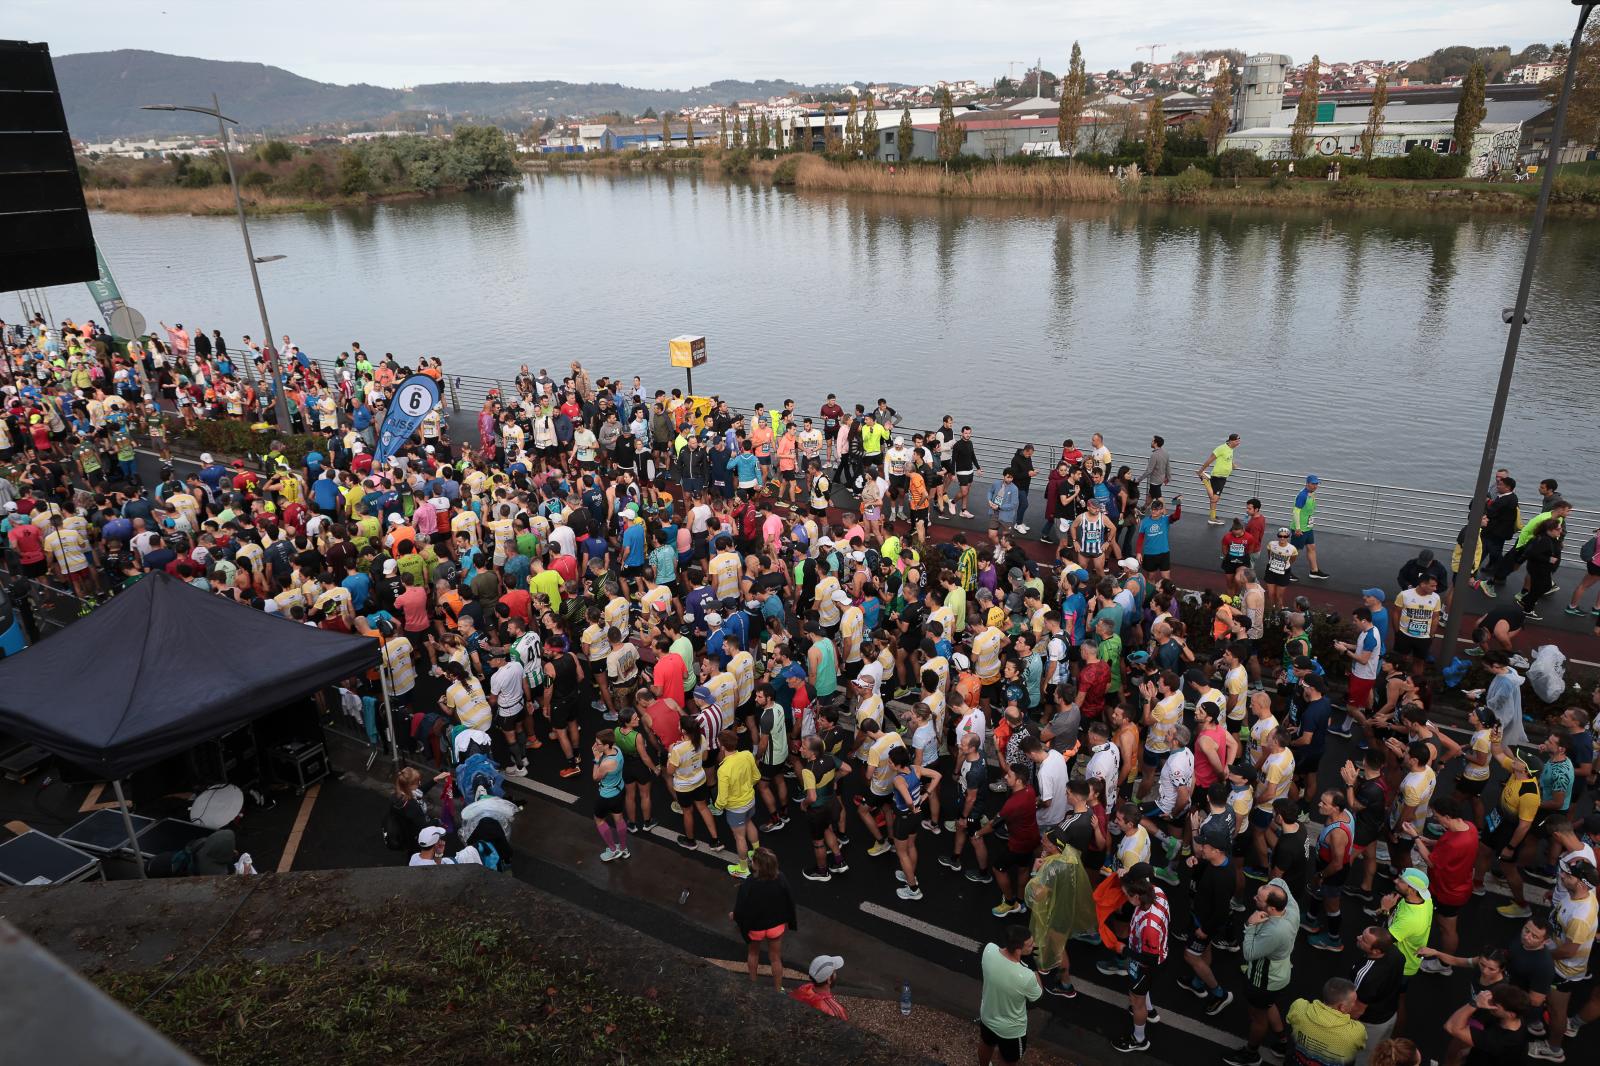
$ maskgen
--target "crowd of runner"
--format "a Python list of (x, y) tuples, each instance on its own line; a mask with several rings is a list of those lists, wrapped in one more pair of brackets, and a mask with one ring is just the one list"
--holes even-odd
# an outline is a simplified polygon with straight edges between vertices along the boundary
[[(1065, 442), (1044, 483), (1043, 552), (1028, 544), (1033, 447), (986, 475), (965, 425), (906, 435), (888, 403), (759, 406), (750, 414), (572, 366), (559, 378), (523, 367), (510, 394), (488, 396), (467, 440), (436, 410), (392, 460), (372, 462), (387, 393), (413, 371), (442, 377), (440, 362), (342, 353), (331, 380), (284, 337), (284, 390), (296, 428), (320, 443), (296, 462), (276, 442), (260, 457), (202, 455), (193, 474), (139, 478), (135, 445), (168, 455), (172, 420), (272, 417), (260, 348), (177, 326), (124, 350), (80, 328), (10, 329), (0, 430), (0, 497), (9, 568), (92, 602), (156, 569), (289, 621), (372, 637), (383, 664), (358, 690), (385, 695), (401, 747), (442, 773), (475, 751), (512, 779), (539, 772), (530, 753), (554, 744), (558, 776), (590, 790), (602, 862), (637, 862), (634, 835), (668, 825), (683, 849), (727, 851), (753, 976), (765, 950), (781, 985), (781, 936), (794, 922), (794, 897), (768, 841), (782, 833), (810, 838), (801, 878), (828, 882), (862, 863), (892, 863), (907, 912), (956, 877), (992, 888), (992, 916), (1014, 927), (986, 933), (980, 1055), (1012, 1063), (1022, 1055), (1028, 1000), (1076, 997), (1067, 944), (1077, 940), (1127, 992), (1130, 1023), (1118, 1051), (1149, 1050), (1156, 989), (1188, 991), (1211, 1016), (1242, 1000), (1249, 1028), (1226, 1062), (1420, 1063), (1409, 1035), (1447, 1066), (1565, 1060), (1567, 1042), (1600, 1012), (1588, 978), (1596, 924), (1595, 703), (1574, 703), (1527, 735), (1514, 637), (1553, 587), (1569, 505), (1547, 479), (1538, 513), (1520, 503), (1509, 471), (1496, 477), (1478, 568), (1491, 594), (1526, 566), (1524, 590), (1472, 626), (1485, 678), (1459, 731), (1438, 724), (1432, 646), (1447, 603), (1449, 572), (1424, 551), (1387, 588), (1369, 588), (1334, 642), (1318, 648), (1309, 604), (1291, 583), (1319, 577), (1314, 520), (1319, 479), (1311, 475), (1273, 537), (1259, 500), (1225, 516), (1237, 434), (1195, 468), (1218, 540), (1227, 591), (1188, 595), (1174, 584), (1169, 527), (1187, 516), (1160, 436), (1143, 473), (1115, 467), (1103, 438)], [(1406, 1029), (1406, 999), (1461, 968), (1471, 989), (1439, 1037)], [(396, 794), (420, 820), (412, 864), (447, 861), (459, 843), (424, 815), (422, 776), (411, 770)], [(1289, 993), (1296, 961), (1312, 950), (1337, 954), (1348, 971), (1308, 998)], [(797, 995), (829, 1011), (840, 958), (821, 957)], [(1463, 911), (1491, 890), (1507, 923), (1459, 924)], [(1600, 577), (1591, 541), (1569, 611)], [(368, 716), (373, 744), (389, 730)]]

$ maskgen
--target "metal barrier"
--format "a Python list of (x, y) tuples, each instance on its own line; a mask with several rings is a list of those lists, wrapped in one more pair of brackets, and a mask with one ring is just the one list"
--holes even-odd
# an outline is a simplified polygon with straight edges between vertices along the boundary
[[(1322, 477), (1317, 496), (1316, 530), (1373, 541), (1388, 541), (1428, 546), (1446, 555), (1466, 520), (1470, 500), (1467, 494)], [(1236, 466), (1229, 478), (1229, 498), (1240, 492), (1237, 506), (1241, 513), (1243, 498), (1259, 498), (1270, 525), (1287, 523), (1297, 494), (1304, 486), (1305, 474)], [(515, 374), (504, 377), (446, 372), (446, 394), (455, 412), (479, 410), (492, 389), (502, 396), (515, 395)], [(1007, 438), (974, 435), (975, 453), (987, 477), (997, 478), (1024, 442)], [(1574, 508), (1568, 520), (1567, 557), (1572, 560), (1589, 531), (1600, 527), (1600, 510)], [(1041, 496), (1055, 457), (1055, 445), (1035, 443), (1036, 477), (1032, 496)], [(1174, 462), (1174, 490), (1188, 493), (1193, 473), (1188, 465)], [(1127, 464), (1137, 474), (1144, 470), (1146, 456), (1113, 455), (1113, 470)], [(1522, 502), (1524, 521), (1538, 511), (1537, 496)], [(1203, 454), (1203, 450), (1168, 444), (1169, 455)], [(931, 429), (904, 424), (897, 427), (897, 434), (930, 433)], [(331, 362), (314, 359), (329, 381), (334, 380)], [(752, 408), (733, 406), (741, 414), (750, 415)], [(1060, 433), (1040, 438), (1059, 441)], [(1033, 505), (1043, 507), (1037, 497)]]

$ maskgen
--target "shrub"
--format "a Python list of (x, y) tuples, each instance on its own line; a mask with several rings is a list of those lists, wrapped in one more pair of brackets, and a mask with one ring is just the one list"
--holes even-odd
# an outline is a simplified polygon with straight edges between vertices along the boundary
[(1254, 177), (1261, 173), (1261, 160), (1250, 149), (1230, 148), (1220, 153), (1215, 157), (1216, 171), (1220, 176), (1230, 178), (1243, 178)]
[(1551, 202), (1558, 204), (1600, 204), (1600, 176), (1563, 173), (1557, 173), (1551, 193)]
[(795, 182), (796, 174), (799, 168), (800, 157), (791, 155), (783, 159), (774, 170), (771, 181), (774, 185), (793, 186)]
[(273, 179), (271, 174), (266, 171), (256, 170), (247, 173), (241, 180), (241, 186), (245, 188), (263, 189), (271, 184)]
[(1357, 201), (1368, 199), (1375, 193), (1376, 187), (1370, 178), (1358, 175), (1349, 177), (1341, 177), (1340, 181), (1332, 184), (1328, 192), (1329, 197), (1336, 200)]
[(1280, 170), (1272, 173), (1268, 182), (1268, 188), (1274, 190), (1284, 189), (1290, 186), (1290, 182), (1286, 171)]
[(1194, 199), (1209, 189), (1214, 182), (1211, 175), (1195, 166), (1190, 166), (1181, 173), (1167, 181), (1165, 191), (1168, 199), (1177, 202), (1182, 202)]

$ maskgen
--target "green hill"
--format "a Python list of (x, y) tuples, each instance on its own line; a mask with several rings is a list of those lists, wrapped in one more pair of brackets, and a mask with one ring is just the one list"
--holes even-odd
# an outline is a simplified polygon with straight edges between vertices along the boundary
[(311, 80), (277, 67), (256, 63), (210, 60), (142, 50), (121, 50), (56, 56), (54, 62), (72, 134), (85, 140), (208, 131), (208, 120), (194, 115), (141, 111), (140, 103), (209, 103), (214, 91), (221, 99), (224, 111), (250, 129), (289, 133), (320, 127), (372, 128), (398, 119), (411, 128), (434, 122), (470, 121), (496, 123), (518, 130), (536, 118), (619, 112), (626, 115), (743, 99), (761, 99), (811, 88), (784, 81), (720, 81), (687, 90), (649, 90), (612, 83), (575, 83), (556, 81), (438, 83), (404, 90), (364, 84), (338, 85)]

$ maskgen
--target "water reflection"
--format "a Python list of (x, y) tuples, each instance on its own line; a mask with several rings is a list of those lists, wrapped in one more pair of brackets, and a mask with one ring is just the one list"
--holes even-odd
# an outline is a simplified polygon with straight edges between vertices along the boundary
[[(1133, 441), (1158, 427), (1187, 462), (1226, 424), (1250, 425), (1283, 464), (1370, 478), (1375, 461), (1404, 463), (1391, 480), (1462, 488), (1505, 342), (1498, 309), (1511, 303), (1526, 237), (1526, 217), (1110, 205), (1063, 206), (820, 195), (668, 173), (530, 175), (519, 189), (256, 220), (252, 228), (261, 252), (289, 256), (262, 276), (275, 324), (316, 355), (334, 355), (356, 336), (376, 350), (441, 353), (454, 369), (505, 372), (524, 361), (558, 368), (579, 354), (600, 372), (643, 373), (647, 386), (682, 382), (665, 364), (664, 339), (681, 331), (707, 334), (711, 357), (695, 384), (745, 400), (793, 397), (810, 406), (831, 388), (850, 400), (885, 396), (914, 423), (946, 412), (1000, 436), (1048, 439), (1084, 433), (1091, 418)], [(1505, 431), (1505, 461), (1600, 492), (1572, 452), (1591, 450), (1600, 394), (1593, 318), (1600, 301), (1600, 221), (1559, 217), (1551, 222)], [(95, 229), (128, 300), (148, 316), (251, 333), (256, 309), (229, 219), (99, 215)], [(49, 293), (58, 316), (94, 313), (80, 286)], [(1396, 399), (1408, 400), (1402, 440), (1395, 438)], [(1349, 446), (1350, 434), (1379, 443), (1376, 450)]]

